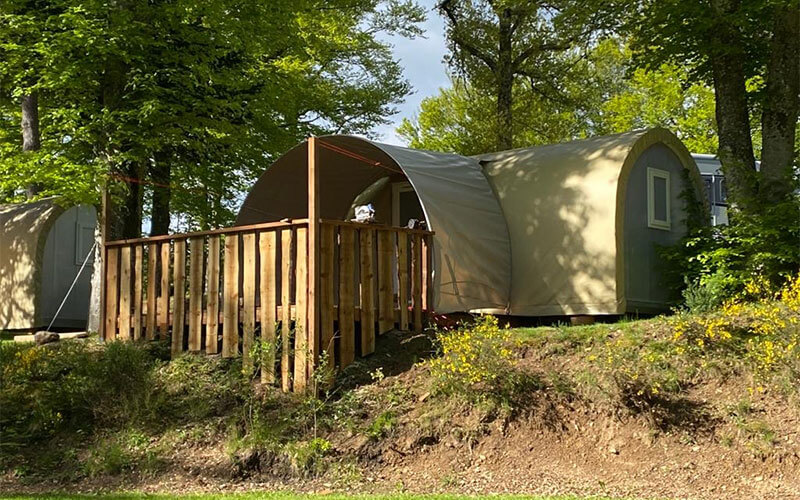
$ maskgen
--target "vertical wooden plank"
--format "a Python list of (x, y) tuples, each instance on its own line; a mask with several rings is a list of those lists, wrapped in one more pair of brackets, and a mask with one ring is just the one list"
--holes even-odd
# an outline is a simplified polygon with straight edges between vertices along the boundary
[(397, 232), (398, 290), (399, 320), (399, 329), (404, 331), (408, 330), (408, 297), (409, 287), (408, 260), (408, 242), (407, 233), (403, 232)]
[(320, 230), (320, 249), (319, 262), (320, 318), (319, 329), (321, 333), (321, 341), (320, 350), (326, 352), (327, 368), (332, 371), (335, 365), (334, 332), (335, 311), (334, 306), (334, 262), (335, 226), (331, 224), (322, 224)]
[(319, 326), (320, 320), (320, 298), (318, 292), (319, 283), (320, 233), (320, 203), (319, 176), (317, 152), (317, 138), (311, 137), (308, 142), (308, 215), (309, 221), (307, 239), (307, 254), (306, 261), (307, 271), (306, 299), (307, 309), (305, 331), (306, 342), (308, 353), (306, 363), (306, 376), (312, 381), (314, 367), (317, 365), (321, 339)]
[(414, 331), (420, 334), (423, 330), (422, 319), (422, 283), (423, 279), (422, 258), (422, 238), (420, 234), (412, 234), (412, 297), (413, 317)]
[(276, 310), (276, 275), (275, 271), (277, 235), (277, 231), (266, 231), (259, 234), (260, 266), (260, 316), (262, 349), (261, 382), (267, 384), (274, 383), (275, 379), (276, 327), (277, 323)]
[(160, 246), (160, 294), (158, 298), (157, 312), (160, 337), (162, 340), (167, 338), (167, 334), (169, 330), (169, 315), (170, 293), (169, 283), (170, 269), (170, 242), (163, 242)]
[(294, 365), (293, 391), (299, 393), (306, 391), (309, 363), (308, 350), (309, 346), (308, 335), (308, 282), (309, 278), (307, 266), (309, 249), (307, 239), (308, 232), (307, 228), (299, 227), (296, 232), (297, 243), (296, 288), (296, 320), (295, 324)]
[(185, 267), (186, 245), (185, 239), (177, 239), (174, 243), (174, 249), (173, 306), (171, 348), (171, 354), (173, 358), (184, 350), (184, 345), (185, 303), (186, 296), (185, 283), (186, 265)]
[(120, 276), (119, 321), (117, 338), (124, 340), (130, 340), (131, 334), (130, 328), (131, 308), (131, 246), (123, 246), (120, 251)]
[(220, 236), (216, 235), (211, 235), (208, 241), (208, 251), (206, 271), (207, 271), (206, 281), (207, 285), (206, 312), (206, 325), (205, 348), (207, 354), (217, 354), (219, 351), (218, 339), (219, 321), (219, 286), (220, 282), (219, 273), (220, 247)]
[(203, 251), (204, 241), (202, 237), (191, 238), (189, 244), (190, 257), (189, 274), (189, 316), (188, 321), (189, 325), (188, 346), (189, 351), (196, 352), (202, 350), (202, 315), (203, 293)]
[(116, 333), (118, 313), (118, 271), (119, 247), (110, 247), (106, 249), (106, 266), (105, 295), (104, 328), (105, 341), (112, 341), (116, 339)]
[(223, 291), (223, 324), (222, 357), (229, 358), (238, 355), (238, 341), (239, 275), (239, 233), (226, 234), (225, 241)]
[(155, 339), (156, 333), (156, 301), (158, 272), (157, 271), (158, 253), (156, 244), (148, 244), (148, 251), (147, 305), (146, 328), (146, 336), (147, 340), (151, 340)]
[(98, 328), (100, 338), (104, 341), (108, 340), (108, 332), (107, 330), (108, 318), (106, 313), (107, 309), (107, 296), (108, 262), (108, 250), (106, 245), (110, 207), (109, 206), (111, 200), (108, 191), (108, 186), (103, 184), (101, 196), (101, 210), (99, 215), (100, 243), (100, 275), (102, 279), (100, 289), (100, 311)]
[(433, 256), (431, 235), (426, 233), (423, 237), (423, 267), (424, 271), (423, 278), (423, 309), (429, 314), (433, 312), (434, 306)]
[(354, 361), (355, 351), (355, 339), (354, 318), (355, 296), (354, 290), (355, 270), (354, 241), (355, 231), (353, 227), (343, 225), (340, 229), (339, 274), (339, 302), (338, 309), (340, 340), (340, 367), (344, 368)]
[(134, 293), (133, 302), (134, 310), (132, 323), (133, 333), (133, 340), (139, 340), (142, 336), (142, 302), (143, 280), (143, 245), (137, 245), (134, 250)]
[(281, 281), (282, 292), (281, 297), (281, 384), (283, 392), (289, 392), (291, 389), (290, 372), (290, 359), (291, 313), (291, 280), (294, 268), (291, 250), (294, 236), (293, 228), (281, 230), (281, 268), (282, 270)]
[(360, 258), (360, 268), (361, 288), (360, 299), (361, 313), (360, 317), (361, 331), (361, 355), (364, 356), (374, 352), (375, 344), (375, 321), (374, 298), (375, 289), (374, 282), (374, 246), (373, 242), (374, 234), (374, 230), (367, 228), (363, 228), (359, 230)]
[(386, 230), (378, 230), (378, 310), (379, 334), (386, 333), (394, 328), (394, 305), (392, 273), (393, 241), (393, 232)]
[(243, 369), (247, 377), (252, 376), (253, 372), (252, 351), (254, 342), (255, 322), (256, 274), (256, 233), (247, 233), (242, 236), (243, 252), (243, 312), (242, 325), (243, 339), (242, 343), (243, 359)]

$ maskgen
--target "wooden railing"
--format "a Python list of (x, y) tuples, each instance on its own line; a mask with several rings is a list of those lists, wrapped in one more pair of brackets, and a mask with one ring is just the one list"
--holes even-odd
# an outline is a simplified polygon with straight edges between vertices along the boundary
[[(185, 351), (218, 354), (227, 358), (243, 355), (243, 370), (254, 375), (259, 370), (262, 383), (279, 382), (284, 391), (305, 391), (321, 351), (331, 368), (344, 368), (357, 356), (374, 352), (376, 336), (395, 328), (421, 330), (432, 301), (431, 231), (323, 220), (319, 223), (317, 279), (309, 275), (309, 220), (296, 220), (291, 222), (269, 223), (201, 232), (106, 242), (105, 261), (103, 339), (108, 340), (169, 339), (173, 357)], [(317, 327), (309, 329), (309, 311), (317, 311)], [(253, 354), (259, 352), (260, 366), (254, 366)]]

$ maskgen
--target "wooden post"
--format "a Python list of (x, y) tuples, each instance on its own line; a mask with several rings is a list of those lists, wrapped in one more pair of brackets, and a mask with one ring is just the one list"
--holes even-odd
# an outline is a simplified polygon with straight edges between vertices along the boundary
[(296, 313), (294, 347), (294, 366), (293, 391), (299, 393), (304, 392), (307, 387), (307, 377), (309, 372), (308, 339), (308, 305), (307, 301), (309, 292), (307, 288), (309, 278), (307, 268), (308, 247), (307, 242), (307, 228), (299, 227), (296, 232), (297, 243), (296, 272), (296, 303), (295, 307)]
[(394, 305), (392, 271), (392, 263), (394, 244), (393, 245), (394, 233), (388, 230), (378, 230), (378, 302), (379, 334), (384, 334), (394, 328)]
[(335, 314), (334, 301), (334, 260), (335, 226), (329, 223), (321, 225), (319, 243), (320, 247), (319, 264), (319, 278), (318, 283), (319, 287), (320, 315), (320, 322), (318, 326), (321, 336), (320, 352), (325, 351), (327, 356), (327, 368), (331, 374), (335, 364), (334, 327)]
[(361, 355), (364, 356), (374, 352), (375, 346), (375, 316), (374, 299), (375, 295), (374, 274), (374, 245), (373, 241), (375, 232), (369, 228), (364, 228), (359, 230), (360, 258), (360, 275), (361, 283), (360, 304), (361, 312), (360, 316), (361, 332)]
[(260, 261), (260, 315), (262, 348), (261, 383), (272, 384), (275, 380), (276, 331), (277, 320), (276, 311), (276, 264), (277, 234), (275, 230), (260, 232), (259, 239)]
[(131, 330), (130, 332), (131, 306), (131, 247), (126, 245), (121, 248), (120, 253), (119, 295), (119, 320), (118, 327), (119, 331), (117, 337), (122, 340), (130, 340)]
[(340, 368), (345, 368), (354, 361), (355, 353), (355, 339), (354, 318), (355, 286), (354, 282), (355, 270), (355, 257), (354, 252), (355, 228), (343, 225), (340, 229), (339, 262), (339, 296), (338, 313), (340, 337)]
[(422, 261), (423, 257), (422, 248), (422, 235), (413, 233), (412, 238), (412, 298), (414, 331), (420, 334), (423, 330), (422, 319), (423, 304), (422, 306), (422, 288), (423, 276)]
[(186, 296), (185, 285), (185, 277), (186, 271), (185, 267), (186, 245), (186, 240), (182, 239), (177, 239), (174, 244), (173, 289), (173, 310), (171, 340), (171, 355), (173, 358), (180, 354), (184, 349), (184, 344), (183, 340), (185, 317), (185, 300)]
[(133, 340), (139, 340), (142, 336), (142, 302), (143, 280), (143, 245), (136, 245), (134, 253), (134, 314), (132, 322), (133, 332)]
[(307, 348), (308, 352), (306, 372), (309, 380), (313, 380), (313, 370), (317, 363), (321, 341), (320, 329), (319, 307), (320, 303), (318, 291), (319, 283), (319, 263), (320, 247), (319, 241), (320, 233), (320, 207), (319, 178), (316, 137), (311, 136), (308, 141), (308, 212), (307, 257), (306, 261), (307, 269), (307, 284), (306, 288), (307, 298), (306, 305), (307, 309), (306, 332), (301, 333), (306, 336)]
[(148, 268), (147, 297), (146, 332), (146, 340), (154, 340), (156, 336), (156, 308), (157, 280), (158, 274), (157, 269), (158, 245), (154, 243), (148, 244)]
[(255, 323), (256, 269), (256, 234), (254, 233), (247, 233), (242, 236), (243, 252), (243, 303), (242, 336), (243, 370), (248, 378), (253, 375), (253, 364), (251, 354), (254, 342)]
[(189, 290), (189, 338), (188, 347), (189, 351), (196, 352), (201, 351), (203, 288), (203, 250), (204, 242), (203, 238), (191, 238), (189, 244), (190, 255)]
[(219, 323), (219, 287), (220, 283), (219, 274), (220, 252), (220, 235), (211, 235), (208, 240), (207, 273), (206, 284), (207, 282), (206, 319), (206, 329), (205, 346), (207, 354), (217, 354), (219, 351), (219, 341), (218, 337)]
[(409, 289), (408, 260), (408, 241), (407, 234), (403, 232), (397, 232), (397, 267), (398, 289), (399, 319), (399, 329), (404, 331), (408, 330), (408, 293)]
[(238, 322), (239, 300), (239, 247), (238, 243), (239, 233), (226, 234), (225, 244), (223, 287), (224, 291), (223, 314), (223, 325), (222, 358), (230, 358), (238, 355)]
[(294, 232), (293, 228), (289, 227), (281, 231), (281, 305), (281, 387), (284, 392), (289, 392), (291, 389), (290, 370), (290, 359), (291, 313), (291, 281), (294, 268), (291, 251), (293, 246)]
[(101, 267), (100, 306), (99, 321), (98, 326), (100, 339), (105, 341), (107, 336), (105, 324), (106, 322), (106, 305), (107, 253), (106, 248), (107, 230), (107, 226), (109, 206), (109, 197), (107, 185), (103, 187), (101, 198), (100, 221), (99, 219), (100, 229), (100, 245)]

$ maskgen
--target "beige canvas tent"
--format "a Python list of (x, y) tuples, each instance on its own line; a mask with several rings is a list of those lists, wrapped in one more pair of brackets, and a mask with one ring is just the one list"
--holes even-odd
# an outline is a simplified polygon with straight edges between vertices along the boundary
[[(66, 209), (57, 204), (53, 197), (30, 203), (0, 205), (0, 330), (31, 330), (49, 325), (93, 244), (96, 219), (95, 209), (90, 206), (78, 206)], [(87, 264), (53, 325), (59, 328), (85, 328), (89, 301), (91, 265)]]
[[(411, 218), (425, 218), (434, 235), (434, 305), (437, 312), (476, 311), (531, 316), (656, 312), (666, 309), (669, 297), (664, 288), (655, 245), (674, 243), (685, 231), (685, 208), (681, 194), (685, 188), (702, 190), (698, 169), (680, 141), (665, 129), (652, 129), (543, 147), (514, 150), (471, 157), (401, 148), (350, 136), (330, 136), (318, 138), (322, 218), (341, 219), (349, 217), (355, 204), (370, 202), (375, 206), (379, 222), (402, 226)], [(262, 175), (246, 199), (235, 222), (239, 225), (306, 217), (307, 146), (305, 142), (286, 153)]]

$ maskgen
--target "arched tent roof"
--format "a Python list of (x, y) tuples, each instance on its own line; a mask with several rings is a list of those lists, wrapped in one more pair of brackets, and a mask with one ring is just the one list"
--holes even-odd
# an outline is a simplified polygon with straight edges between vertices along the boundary
[(477, 156), (495, 192), (507, 219), (512, 251), (512, 276), (509, 313), (519, 315), (616, 314), (625, 312), (625, 280), (624, 227), (627, 180), (636, 161), (645, 150), (658, 143), (666, 145), (677, 157), (694, 183), (699, 195), (702, 191), (702, 183), (694, 161), (679, 139), (664, 128), (655, 128), (559, 144), (505, 151)]
[[(431, 230), (435, 231), (434, 252), (434, 269), (435, 309), (440, 312), (479, 310), (506, 311), (510, 281), (510, 245), (507, 225), (499, 204), (477, 160), (457, 155), (417, 150), (383, 144), (352, 136), (334, 135), (319, 138), (320, 203), (322, 218), (341, 219), (345, 217), (355, 197), (382, 177), (408, 180), (416, 192)], [(303, 142), (278, 159), (259, 179), (249, 193), (237, 217), (237, 225), (279, 220), (283, 218), (305, 218), (307, 214), (307, 142)]]
[(39, 326), (41, 322), (38, 297), (41, 292), (40, 274), (45, 246), (50, 229), (65, 209), (58, 205), (52, 197), (30, 203), (0, 205), (0, 297), (0, 328), (11, 329), (28, 329)]

